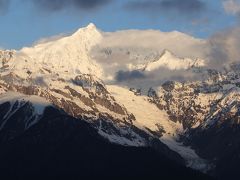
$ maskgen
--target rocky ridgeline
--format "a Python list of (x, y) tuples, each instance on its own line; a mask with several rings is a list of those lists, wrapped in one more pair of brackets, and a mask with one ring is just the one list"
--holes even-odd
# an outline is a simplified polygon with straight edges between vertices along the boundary
[(180, 139), (186, 146), (190, 146), (203, 158), (207, 159), (215, 165), (215, 167), (211, 173), (220, 176), (229, 176), (230, 173), (233, 178), (238, 171), (237, 168), (239, 164), (240, 151), (240, 91), (239, 84), (240, 80), (239, 75), (239, 66), (235, 64), (230, 66), (230, 68), (220, 72), (213, 70), (207, 70), (208, 76), (207, 81), (199, 82), (194, 82), (184, 83), (169, 81), (164, 83), (157, 93), (153, 88), (150, 88), (148, 93), (149, 101), (155, 104), (158, 108), (167, 112), (172, 121), (179, 121), (185, 129)]
[(178, 121), (183, 124), (184, 129), (189, 129), (194, 128), (208, 121), (209, 117), (215, 116), (218, 111), (226, 109), (231, 109), (231, 105), (230, 100), (236, 104), (240, 96), (239, 89), (240, 86), (239, 69), (237, 65), (231, 65), (229, 69), (222, 72), (217, 71), (208, 69), (208, 70), (201, 71), (201, 75), (206, 77), (204, 81), (186, 82), (182, 82), (168, 81), (162, 84), (158, 91), (157, 91), (152, 88), (150, 88), (148, 92), (148, 96), (150, 97), (149, 101), (156, 104), (159, 109), (164, 110), (169, 114), (170, 119), (174, 121), (174, 122)]
[[(44, 87), (35, 85), (30, 85), (32, 82), (31, 80), (27, 81), (29, 85), (21, 85), (15, 82), (20, 82), (19, 77), (12, 73), (5, 76), (0, 83), (1, 94), (8, 91), (12, 91), (28, 95), (36, 95), (42, 97), (57, 107), (63, 110), (68, 114), (76, 118), (83, 119), (93, 124), (93, 126), (106, 135), (111, 135), (123, 137), (134, 142), (135, 139), (139, 139), (139, 135), (137, 135), (140, 130), (135, 127), (133, 127), (132, 123), (135, 119), (134, 115), (128, 112), (126, 108), (118, 104), (112, 95), (108, 91), (102, 81), (92, 75), (84, 74), (79, 75), (72, 79), (70, 83), (65, 80), (59, 80), (59, 82), (54, 81), (54, 83), (61, 83), (61, 87), (56, 87), (52, 86), (48, 87)], [(144, 139), (148, 137), (146, 136), (141, 140), (145, 143)]]

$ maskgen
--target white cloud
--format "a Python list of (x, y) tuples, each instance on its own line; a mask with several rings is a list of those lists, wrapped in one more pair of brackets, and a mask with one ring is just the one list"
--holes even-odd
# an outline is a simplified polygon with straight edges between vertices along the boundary
[(169, 50), (179, 57), (188, 57), (193, 59), (198, 58), (206, 60), (207, 67), (217, 69), (221, 69), (230, 63), (236, 62), (240, 62), (240, 27), (236, 26), (217, 33), (205, 40), (196, 38), (186, 34), (175, 31), (171, 32), (163, 32), (155, 30), (127, 30), (108, 33), (103, 33), (103, 39), (100, 44), (92, 50), (92, 55), (96, 60), (103, 67), (106, 77), (113, 77), (110, 79), (104, 79), (110, 83), (114, 83), (114, 77), (121, 78), (122, 75), (126, 81), (120, 82), (132, 87), (143, 88), (141, 87), (157, 86), (167, 80), (177, 80), (181, 81), (187, 80), (191, 81), (200, 78), (198, 74), (195, 74), (189, 71), (181, 70), (171, 70), (167, 68), (161, 68), (157, 71), (142, 74), (138, 72), (132, 72), (129, 68), (129, 64), (135, 65), (144, 64), (156, 60), (164, 49)]
[(216, 67), (222, 66), (223, 65), (227, 63), (238, 62), (240, 62), (240, 53), (239, 55), (240, 49), (240, 27), (233, 27), (235, 28), (231, 28), (227, 29), (224, 31), (217, 33), (209, 39), (210, 48), (211, 52), (209, 56), (209, 61), (211, 66)]
[(238, 0), (224, 0), (223, 2), (223, 6), (226, 13), (233, 15), (237, 15), (240, 14), (240, 1)]
[[(179, 32), (175, 31), (171, 32), (163, 32), (155, 30), (125, 30), (121, 31), (107, 33), (103, 33), (103, 39), (101, 43), (93, 49), (91, 54), (96, 61), (101, 64), (104, 69), (105, 77), (114, 77), (117, 72), (125, 71), (129, 71), (129, 64), (137, 65), (140, 64), (144, 64), (154, 60), (160, 56), (165, 49), (166, 49), (172, 52), (176, 55), (180, 57), (198, 58), (205, 59), (209, 52), (209, 47), (208, 41), (201, 39), (195, 38), (186, 34)], [(132, 73), (127, 73), (128, 76), (137, 76), (140, 74)]]

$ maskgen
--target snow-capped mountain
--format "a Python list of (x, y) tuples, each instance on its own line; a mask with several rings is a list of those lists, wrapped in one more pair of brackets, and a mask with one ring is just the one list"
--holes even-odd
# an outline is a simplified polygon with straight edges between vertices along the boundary
[(99, 78), (102, 74), (102, 70), (100, 66), (91, 58), (90, 53), (90, 49), (100, 41), (102, 37), (100, 32), (96, 28), (93, 24), (89, 24), (87, 27), (80, 29), (76, 32), (69, 36), (63, 37), (53, 41), (43, 42), (32, 47), (24, 48), (19, 51), (10, 51), (2, 52), (0, 57), (2, 62), (0, 67), (5, 74), (9, 73), (16, 74), (19, 78), (23, 78), (25, 80), (32, 80), (42, 78), (47, 82), (47, 78), (50, 78), (54, 76), (59, 76), (60, 73), (62, 78), (71, 78), (79, 74), (93, 74)]
[[(98, 130), (101, 135), (113, 142), (124, 145), (139, 146), (145, 146), (152, 143), (149, 140), (148, 130), (144, 129), (140, 129), (132, 122), (137, 120), (132, 113), (127, 110), (124, 106), (119, 104), (102, 81), (97, 77), (99, 69), (94, 70), (97, 66), (91, 64), (90, 49), (93, 46), (100, 40), (101, 35), (94, 25), (91, 24), (85, 28), (80, 29), (72, 35), (50, 42), (42, 43), (31, 48), (24, 48), (19, 51), (4, 51), (2, 58), (3, 65), (1, 69), (1, 86), (2, 92), (14, 91), (25, 94), (39, 96), (46, 99), (56, 106), (62, 109), (70, 115), (76, 118), (83, 118), (92, 123)], [(79, 71), (72, 70), (79, 67)], [(41, 57), (38, 58), (39, 53)], [(83, 70), (87, 67), (86, 71)]]
[[(168, 50), (161, 51), (144, 47), (146, 51), (141, 54), (142, 48), (117, 47), (100, 48), (107, 37), (109, 36), (97, 29), (95, 25), (91, 24), (78, 30), (73, 34), (37, 44), (32, 47), (26, 47), (19, 50), (0, 50), (0, 132), (1, 136), (0, 143), (19, 138), (44, 120), (44, 113), (46, 109), (53, 108), (61, 115), (85, 121), (96, 130), (97, 134), (109, 142), (129, 147), (150, 147), (159, 153), (176, 162), (203, 172), (221, 176), (221, 170), (223, 161), (227, 154), (232, 157), (238, 156), (238, 142), (233, 136), (238, 137), (239, 115), (240, 69), (238, 64), (230, 64), (220, 71), (208, 68), (207, 60), (200, 58), (181, 58)], [(156, 83), (157, 79), (153, 76), (162, 76), (162, 74), (151, 72), (160, 71), (165, 68), (171, 73), (190, 73), (202, 78), (198, 79), (187, 79), (183, 81), (167, 81), (163, 83)], [(116, 80), (113, 80), (116, 73), (121, 70), (125, 70), (129, 73), (136, 71), (141, 73), (141, 79), (135, 80), (135, 84), (128, 83), (126, 87)], [(179, 37), (184, 36), (185, 40), (190, 38), (186, 35), (174, 32)], [(229, 167), (234, 167), (239, 161), (229, 162)], [(123, 61), (118, 64), (116, 60), (110, 61), (113, 57)], [(220, 144), (222, 135), (227, 138)], [(231, 146), (231, 152), (225, 150)], [(147, 89), (147, 93), (140, 88)], [(191, 41), (202, 42), (195, 39)], [(151, 78), (156, 80), (151, 82)]]

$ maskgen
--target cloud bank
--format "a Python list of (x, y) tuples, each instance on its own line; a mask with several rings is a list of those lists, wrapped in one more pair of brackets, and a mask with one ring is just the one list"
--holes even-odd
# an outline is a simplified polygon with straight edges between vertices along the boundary
[(226, 29), (226, 30), (219, 32), (214, 35), (209, 39), (210, 49), (209, 59), (209, 63), (211, 67), (220, 67), (224, 65), (225, 64), (236, 62), (240, 62), (240, 27), (236, 25), (236, 27)]
[(240, 62), (240, 27), (236, 26), (216, 33), (207, 39), (198, 39), (186, 34), (175, 31), (171, 32), (163, 32), (155, 30), (127, 30), (108, 33), (103, 33), (103, 39), (101, 43), (92, 50), (92, 55), (103, 68), (105, 68), (106, 77), (111, 77), (108, 79), (110, 83), (115, 81), (132, 87), (143, 87), (147, 85), (157, 86), (167, 80), (186, 81), (199, 80), (199, 78), (204, 78), (193, 72), (184, 70), (171, 70), (167, 68), (160, 68), (157, 70), (152, 72), (132, 71), (132, 66), (144, 64), (159, 59), (159, 55), (166, 49), (174, 53), (178, 57), (186, 57), (194, 59), (198, 58), (206, 60), (207, 68), (210, 68), (222, 70), (225, 65), (236, 62)]

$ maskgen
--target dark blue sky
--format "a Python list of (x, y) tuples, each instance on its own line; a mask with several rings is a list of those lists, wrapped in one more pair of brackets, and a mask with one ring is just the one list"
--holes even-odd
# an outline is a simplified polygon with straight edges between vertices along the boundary
[(100, 29), (104, 31), (113, 31), (125, 29), (157, 29), (163, 31), (171, 31), (175, 30), (191, 34), (196, 37), (206, 38), (219, 31), (228, 27), (234, 26), (238, 21), (238, 17), (240, 9), (237, 9), (239, 0), (0, 0), (0, 47), (5, 48), (19, 48), (30, 45), (39, 39), (50, 36), (57, 35), (61, 33), (70, 33), (87, 24), (93, 22)]

